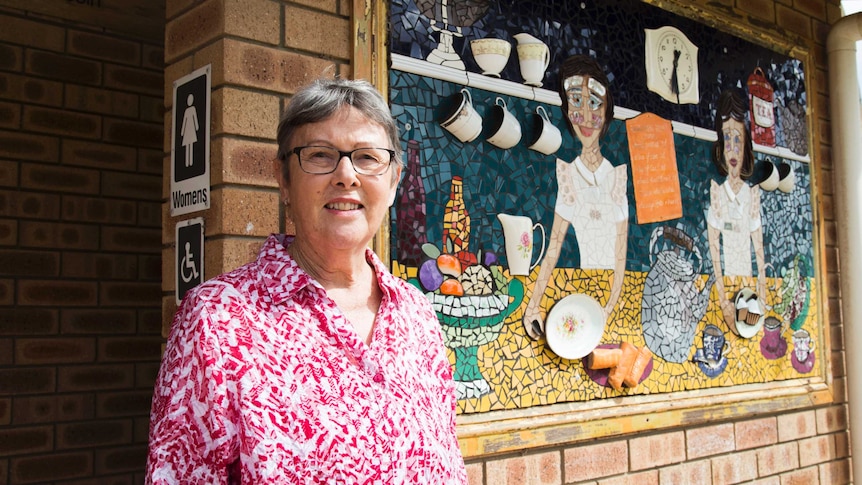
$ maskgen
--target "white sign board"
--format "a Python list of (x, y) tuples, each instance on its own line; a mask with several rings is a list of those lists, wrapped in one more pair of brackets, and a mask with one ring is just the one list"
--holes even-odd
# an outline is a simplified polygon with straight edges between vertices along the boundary
[(210, 208), (210, 133), (211, 93), (211, 65), (207, 65), (173, 82), (173, 102), (171, 144), (171, 186), (169, 199), (171, 216), (182, 215)]
[(204, 218), (197, 218), (178, 222), (176, 226), (175, 240), (176, 244), (175, 258), (176, 278), (176, 301), (178, 305), (188, 291), (204, 281)]

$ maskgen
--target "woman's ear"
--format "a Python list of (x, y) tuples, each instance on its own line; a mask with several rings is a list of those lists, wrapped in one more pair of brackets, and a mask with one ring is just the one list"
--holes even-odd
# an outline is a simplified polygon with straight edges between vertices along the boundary
[(284, 205), (289, 205), (289, 192), (284, 174), (284, 163), (288, 163), (285, 161), (281, 161), (276, 157), (273, 161), (272, 167), (273, 175), (279, 186), (279, 193), (281, 201)]

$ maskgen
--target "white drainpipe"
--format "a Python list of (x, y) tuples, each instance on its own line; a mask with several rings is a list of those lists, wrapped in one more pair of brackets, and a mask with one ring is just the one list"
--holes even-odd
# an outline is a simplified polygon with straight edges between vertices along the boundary
[(834, 178), (835, 212), (839, 242), (839, 254), (845, 354), (853, 477), (862, 477), (862, 388), (862, 309), (862, 304), (859, 300), (862, 295), (862, 287), (858, 282), (862, 275), (862, 250), (858, 247), (862, 239), (862, 112), (856, 66), (856, 42), (862, 39), (862, 13), (857, 13), (841, 19), (832, 26), (827, 42)]

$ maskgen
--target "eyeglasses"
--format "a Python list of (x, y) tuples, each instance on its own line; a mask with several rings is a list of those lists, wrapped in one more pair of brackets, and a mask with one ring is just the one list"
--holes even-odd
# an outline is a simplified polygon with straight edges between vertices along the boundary
[(328, 174), (334, 172), (342, 159), (347, 156), (351, 161), (354, 169), (357, 173), (364, 175), (381, 175), (387, 171), (395, 155), (394, 150), (382, 148), (360, 148), (350, 151), (342, 151), (331, 147), (319, 146), (302, 146), (292, 149), (298, 158), (300, 167), (305, 172), (311, 174)]

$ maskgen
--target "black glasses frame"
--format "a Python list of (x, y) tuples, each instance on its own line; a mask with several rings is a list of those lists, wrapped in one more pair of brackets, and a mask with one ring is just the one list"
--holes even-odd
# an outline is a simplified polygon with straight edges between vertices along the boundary
[[(311, 145), (309, 146), (301, 146), (293, 148), (292, 151), (297, 157), (301, 169), (306, 173), (318, 175), (333, 173), (337, 168), (343, 158), (346, 157), (351, 161), (351, 165), (356, 173), (363, 175), (381, 175), (387, 172), (395, 157), (395, 150), (377, 147), (363, 147), (348, 151), (343, 151), (332, 147)], [(309, 172), (303, 165), (300, 153), (305, 148), (324, 148), (339, 153), (339, 158), (331, 170), (327, 172)], [(390, 158), (385, 168), (378, 173), (366, 173), (358, 169), (353, 159), (354, 152), (370, 149), (381, 150), (389, 152)]]

